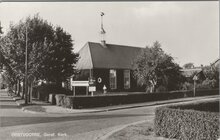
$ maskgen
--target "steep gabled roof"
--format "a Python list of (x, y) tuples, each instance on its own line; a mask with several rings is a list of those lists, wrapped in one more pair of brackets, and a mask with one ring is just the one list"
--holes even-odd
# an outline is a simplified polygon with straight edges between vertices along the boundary
[(93, 68), (92, 57), (91, 59), (91, 54), (89, 46), (89, 43), (87, 43), (80, 49), (79, 54), (79, 59), (76, 66), (77, 69), (91, 69)]
[(80, 58), (78, 62), (77, 67), (79, 69), (91, 69), (98, 68), (117, 69), (131, 69), (133, 60), (137, 57), (143, 48), (137, 47), (126, 46), (110, 44), (106, 44), (107, 48), (104, 48), (100, 43), (88, 42), (79, 52)]

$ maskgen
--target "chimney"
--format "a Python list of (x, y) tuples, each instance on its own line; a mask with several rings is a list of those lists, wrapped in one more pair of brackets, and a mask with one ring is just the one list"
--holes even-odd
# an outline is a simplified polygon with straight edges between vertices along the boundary
[(106, 41), (105, 40), (101, 40), (101, 45), (104, 47), (102, 48), (107, 48)]

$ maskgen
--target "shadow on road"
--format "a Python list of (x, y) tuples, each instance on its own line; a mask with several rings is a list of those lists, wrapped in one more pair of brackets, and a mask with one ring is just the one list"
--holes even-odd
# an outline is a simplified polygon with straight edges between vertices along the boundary
[(19, 106), (15, 105), (0, 105), (0, 109), (16, 109), (21, 108)]
[(1, 117), (1, 122), (0, 126), (3, 127), (19, 125), (32, 124), (46, 123), (53, 122), (63, 122), (68, 121), (85, 120), (101, 119), (114, 118), (128, 117), (143, 116), (149, 116), (154, 114), (132, 114), (108, 115), (94, 115), (94, 114), (90, 116), (75, 116), (57, 117)]
[(14, 100), (0, 100), (0, 102), (14, 102)]

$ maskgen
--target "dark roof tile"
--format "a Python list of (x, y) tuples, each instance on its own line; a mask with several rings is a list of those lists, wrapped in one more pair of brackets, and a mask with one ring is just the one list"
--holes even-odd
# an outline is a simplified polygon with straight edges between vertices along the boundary
[(79, 52), (80, 58), (78, 63), (77, 66), (78, 69), (87, 69), (98, 68), (117, 69), (131, 69), (132, 67), (132, 63), (133, 61), (141, 51), (144, 48), (119, 45), (110, 44), (106, 44), (107, 48), (105, 48), (99, 43), (92, 42), (88, 42)]

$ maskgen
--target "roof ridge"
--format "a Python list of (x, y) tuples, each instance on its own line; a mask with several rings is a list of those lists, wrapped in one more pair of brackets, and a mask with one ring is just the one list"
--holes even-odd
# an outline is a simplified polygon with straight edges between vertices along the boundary
[[(137, 48), (141, 49), (145, 47), (134, 46), (126, 45), (112, 44), (108, 43), (105, 45), (110, 45), (120, 47), (126, 47)], [(101, 44), (98, 42), (94, 42), (88, 41), (87, 43), (91, 44), (89, 43)]]

